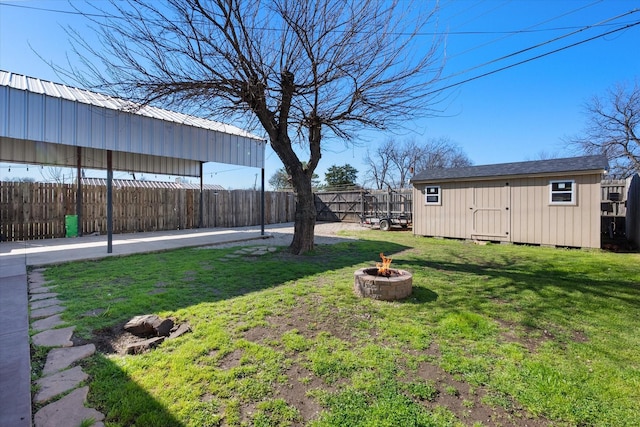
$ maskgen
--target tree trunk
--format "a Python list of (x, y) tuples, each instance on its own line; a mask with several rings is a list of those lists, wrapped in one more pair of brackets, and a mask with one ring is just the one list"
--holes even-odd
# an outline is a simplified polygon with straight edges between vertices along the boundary
[(294, 229), (294, 234), (292, 242), (288, 249), (294, 254), (302, 254), (314, 249), (314, 231), (316, 220), (316, 214), (315, 201), (310, 179), (303, 183), (299, 182), (294, 185), (296, 192), (296, 205)]

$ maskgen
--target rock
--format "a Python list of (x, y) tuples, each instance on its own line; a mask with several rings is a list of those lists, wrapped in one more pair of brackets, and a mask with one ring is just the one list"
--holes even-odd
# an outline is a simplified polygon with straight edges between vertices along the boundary
[(143, 341), (130, 344), (127, 345), (125, 350), (126, 354), (140, 354), (145, 352), (157, 346), (164, 341), (165, 337), (161, 336), (162, 337), (157, 337), (148, 339)]
[(95, 353), (95, 344), (85, 344), (87, 345), (53, 349), (48, 353), (45, 365), (42, 372), (44, 376), (51, 374), (66, 368), (76, 361), (86, 358)]
[(105, 419), (104, 415), (94, 409), (84, 407), (89, 388), (90, 387), (86, 386), (73, 391), (59, 400), (40, 409), (34, 416), (34, 427), (41, 427), (77, 426), (87, 419), (94, 419), (97, 423)]
[(57, 314), (35, 321), (31, 323), (31, 328), (35, 331), (42, 331), (54, 328), (63, 324), (64, 323), (61, 318), (60, 314)]
[(52, 298), (36, 300), (30, 303), (30, 306), (31, 310), (34, 310), (43, 308), (48, 307), (53, 305), (57, 305), (62, 304), (60, 300), (54, 297)]
[(173, 319), (162, 319), (155, 315), (143, 315), (141, 316), (136, 316), (126, 323), (124, 326), (125, 331), (137, 336), (142, 337), (164, 336), (168, 336), (174, 325)]
[(65, 309), (65, 307), (57, 304), (46, 307), (37, 309), (35, 309), (30, 311), (30, 319), (38, 319), (47, 317), (51, 316), (55, 314), (62, 313)]
[(170, 332), (169, 338), (172, 339), (176, 338), (186, 333), (191, 331), (191, 327), (188, 323), (184, 323), (179, 325)]
[(36, 293), (30, 292), (31, 296), (30, 297), (30, 301), (34, 301), (51, 298), (56, 297), (60, 294), (53, 292), (46, 292)]
[(75, 326), (63, 328), (46, 330), (32, 336), (32, 342), (34, 345), (46, 347), (69, 347), (73, 346), (73, 342), (70, 340), (74, 330)]
[(40, 388), (33, 399), (37, 403), (43, 403), (60, 394), (74, 388), (83, 381), (87, 379), (88, 375), (82, 371), (81, 367), (77, 366), (76, 367), (48, 376), (38, 379), (35, 383), (40, 386)]

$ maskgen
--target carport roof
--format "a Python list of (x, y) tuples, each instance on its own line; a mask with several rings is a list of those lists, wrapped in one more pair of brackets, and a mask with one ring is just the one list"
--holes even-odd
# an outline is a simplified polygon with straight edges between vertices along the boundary
[(429, 169), (416, 174), (411, 180), (412, 183), (419, 183), (458, 180), (474, 180), (494, 178), (506, 176), (522, 176), (579, 173), (603, 173), (609, 168), (606, 156), (601, 155), (543, 160), (472, 166), (466, 167)]
[(235, 126), (150, 106), (140, 106), (129, 101), (61, 84), (0, 70), (0, 161), (65, 166), (75, 166), (80, 162), (85, 169), (107, 169), (107, 151), (113, 152), (113, 168), (117, 170), (189, 176), (200, 176), (201, 162), (215, 162), (252, 167), (264, 167), (265, 140)]

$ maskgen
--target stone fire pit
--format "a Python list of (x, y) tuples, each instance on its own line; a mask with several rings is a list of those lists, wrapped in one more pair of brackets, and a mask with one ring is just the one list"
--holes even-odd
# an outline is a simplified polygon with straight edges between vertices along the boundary
[(354, 291), (358, 297), (389, 301), (402, 299), (408, 297), (412, 292), (412, 274), (407, 271), (398, 269), (389, 269), (388, 275), (378, 275), (378, 268), (364, 268), (357, 270), (354, 274)]

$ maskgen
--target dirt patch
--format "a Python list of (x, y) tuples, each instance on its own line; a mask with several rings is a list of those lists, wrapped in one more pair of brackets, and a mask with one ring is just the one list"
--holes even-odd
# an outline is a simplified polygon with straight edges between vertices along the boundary
[(299, 412), (302, 419), (307, 423), (317, 418), (322, 409), (315, 399), (308, 396), (306, 391), (319, 388), (326, 388), (323, 382), (306, 369), (294, 363), (286, 372), (287, 381), (283, 384), (277, 384), (274, 395), (285, 400), (288, 404), (296, 408)]
[(482, 399), (488, 394), (483, 388), (473, 388), (468, 384), (458, 380), (438, 366), (426, 362), (422, 362), (415, 373), (415, 377), (434, 384), (437, 391), (436, 397), (432, 400), (423, 402), (426, 407), (433, 408), (440, 406), (447, 408), (468, 425), (479, 422), (484, 426), (499, 426), (503, 427), (510, 426), (520, 426), (524, 425), (532, 427), (545, 426), (549, 424), (546, 420), (539, 418), (534, 418), (512, 401), (510, 401), (509, 409), (485, 404)]
[(91, 340), (78, 340), (78, 343), (74, 338), (74, 345), (82, 345), (90, 342), (95, 344), (97, 351), (104, 354), (125, 354), (128, 345), (144, 341), (144, 338), (140, 338), (124, 330), (125, 321), (111, 327), (101, 329), (94, 332)]
[(231, 369), (240, 365), (240, 361), (242, 357), (243, 353), (241, 349), (235, 349), (235, 350), (227, 354), (221, 359), (219, 363), (219, 367), (226, 370)]

